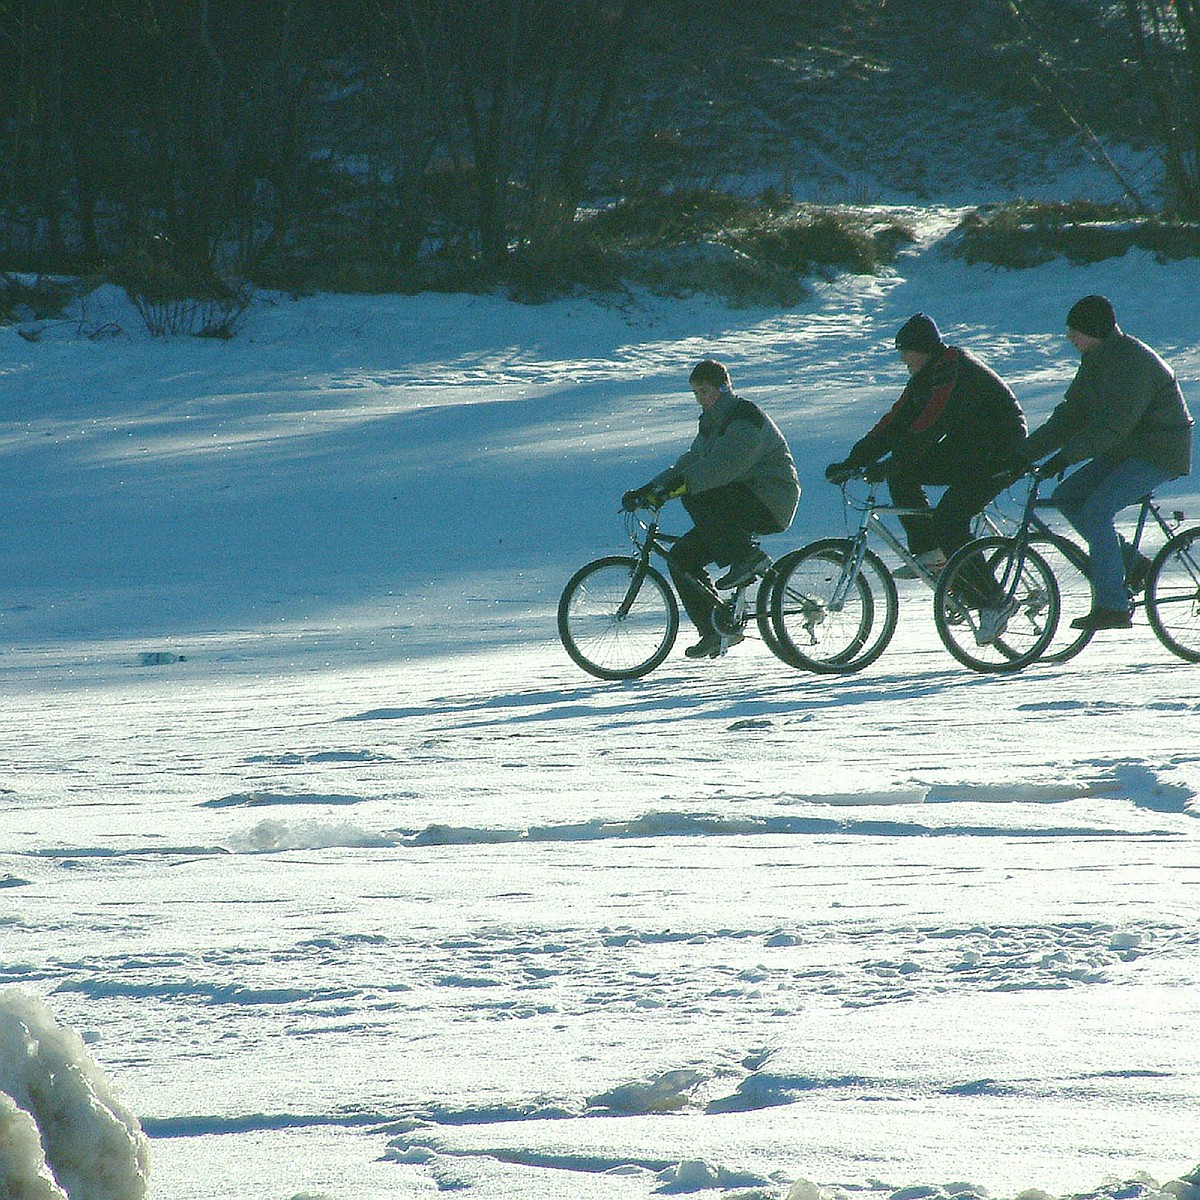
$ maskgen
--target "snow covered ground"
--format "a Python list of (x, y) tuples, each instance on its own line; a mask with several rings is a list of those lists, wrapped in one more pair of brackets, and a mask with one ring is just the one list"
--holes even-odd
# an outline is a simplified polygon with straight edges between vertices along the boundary
[[(843, 679), (792, 672), (755, 641), (710, 664), (674, 656), (644, 681), (608, 685), (581, 674), (555, 640), (553, 606), (574, 567), (623, 543), (616, 498), (678, 453), (695, 428), (686, 371), (702, 355), (726, 360), (741, 391), (767, 406), (791, 439), (805, 488), (794, 529), (768, 543), (774, 552), (844, 528), (839, 495), (821, 473), (898, 393), (904, 378), (890, 339), (918, 309), (1008, 377), (1036, 425), (1059, 398), (1076, 362), (1062, 330), (1069, 303), (1091, 290), (1112, 296), (1125, 327), (1162, 351), (1200, 402), (1196, 263), (1158, 264), (1147, 256), (1014, 273), (965, 267), (937, 251), (954, 213), (913, 210), (924, 240), (886, 277), (832, 281), (792, 313), (735, 311), (704, 301), (515, 307), (496, 297), (264, 299), (234, 342), (152, 341), (115, 293), (98, 293), (67, 321), (0, 329), (0, 695), (0, 982), (45, 1003), (84, 1043), (149, 1137), (156, 1200), (372, 1200), (456, 1190), (485, 1199), (640, 1198), (712, 1188), (765, 1199), (897, 1190), (1137, 1194), (1188, 1174), (1199, 1160), (1200, 1022), (1200, 671), (1164, 651), (1145, 624), (1097, 639), (1074, 663), (995, 679), (962, 669), (936, 641), (927, 593), (905, 584), (897, 641), (872, 669)], [(1194, 478), (1163, 491), (1200, 517)]]

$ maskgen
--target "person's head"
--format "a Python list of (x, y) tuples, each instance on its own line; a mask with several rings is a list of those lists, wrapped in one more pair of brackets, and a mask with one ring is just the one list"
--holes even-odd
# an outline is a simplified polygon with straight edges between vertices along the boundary
[(930, 316), (919, 312), (903, 324), (895, 336), (896, 348), (910, 373), (914, 374), (921, 369), (932, 359), (938, 356), (946, 347), (936, 324)]
[(705, 359), (696, 364), (689, 376), (689, 383), (698, 403), (704, 411), (708, 411), (716, 402), (722, 389), (731, 387), (730, 374), (724, 364), (712, 359)]
[(1118, 329), (1114, 308), (1110, 301), (1104, 296), (1094, 294), (1083, 297), (1072, 306), (1067, 316), (1067, 329), (1068, 337), (1081, 354), (1089, 352)]

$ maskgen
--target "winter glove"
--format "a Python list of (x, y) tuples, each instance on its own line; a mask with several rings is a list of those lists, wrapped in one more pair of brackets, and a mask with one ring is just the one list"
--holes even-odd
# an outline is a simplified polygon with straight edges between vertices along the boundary
[(825, 479), (832, 484), (839, 485), (843, 484), (856, 474), (857, 468), (852, 467), (845, 461), (829, 463), (825, 470)]
[(625, 492), (622, 497), (622, 509), (627, 512), (632, 512), (640, 508), (660, 507), (665, 500), (658, 485), (648, 484)]
[(871, 464), (866, 467), (863, 473), (865, 480), (872, 484), (877, 484), (886, 480), (891, 462), (885, 461)]
[(628, 513), (640, 508), (660, 508), (674, 495), (681, 494), (683, 490), (681, 479), (676, 490), (671, 490), (668, 483), (661, 482), (646, 484), (639, 488), (625, 492), (622, 497), (622, 509)]
[(1070, 465), (1070, 460), (1060, 451), (1036, 468), (1036, 474), (1039, 479), (1048, 479), (1052, 477), (1061, 475)]
[(1032, 464), (1021, 452), (1017, 451), (1000, 459), (991, 471), (990, 476), (993, 481), (1002, 482), (1005, 488), (1009, 487), (1032, 469)]

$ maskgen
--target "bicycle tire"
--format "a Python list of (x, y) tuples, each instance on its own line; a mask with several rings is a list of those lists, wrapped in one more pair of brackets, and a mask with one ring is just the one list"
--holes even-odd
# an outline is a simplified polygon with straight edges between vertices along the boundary
[(797, 667), (801, 665), (782, 643), (777, 635), (772, 618), (771, 603), (778, 580), (778, 562), (763, 576), (756, 594), (754, 615), (761, 638), (774, 655), (790, 667)]
[(1034, 535), (1032, 543), (1054, 574), (1059, 594), (1059, 617), (1055, 636), (1041, 658), (1043, 663), (1063, 663), (1075, 657), (1088, 645), (1094, 636), (1094, 631), (1073, 629), (1070, 622), (1089, 613), (1092, 607), (1092, 591), (1088, 571), (1089, 557), (1085, 549), (1066, 537), (1059, 535)]
[(583, 565), (566, 583), (557, 608), (557, 626), (561, 642), (572, 660), (589, 674), (608, 681), (643, 677), (662, 663), (670, 653), (679, 631), (679, 606), (670, 584), (658, 570), (631, 556), (608, 556)]
[(894, 633), (898, 617), (898, 600), (894, 580), (878, 555), (867, 549), (860, 569), (838, 609), (830, 607), (842, 582), (844, 566), (854, 547), (848, 539), (821, 539), (788, 554), (777, 564), (778, 578), (772, 597), (772, 619), (780, 644), (794, 664), (818, 673), (837, 674), (857, 672), (874, 662), (884, 652)]
[[(1025, 548), (1023, 568), (1018, 577), (1009, 579), (1011, 565), (1019, 546), (1015, 540), (1003, 537), (988, 537), (972, 541), (953, 554), (939, 577), (934, 594), (934, 622), (944, 646), (961, 664), (982, 673), (1009, 673), (1019, 671), (1038, 659), (1047, 649), (1055, 635), (1060, 610), (1056, 578), (1046, 562), (1033, 548)], [(980, 593), (982, 587), (996, 587), (1004, 593), (1003, 607), (1010, 610), (1004, 630), (990, 641), (980, 643), (977, 637), (982, 597)], [(997, 580), (1007, 580), (1007, 588), (997, 584)]]
[(1148, 619), (1159, 641), (1172, 652), (1189, 662), (1200, 662), (1200, 537), (1200, 526), (1193, 526), (1178, 533), (1167, 541), (1153, 560), (1146, 585), (1145, 600)]

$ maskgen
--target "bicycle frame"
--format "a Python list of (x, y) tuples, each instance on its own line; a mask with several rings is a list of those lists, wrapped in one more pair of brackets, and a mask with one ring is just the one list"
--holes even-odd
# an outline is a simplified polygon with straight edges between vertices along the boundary
[[(1152, 493), (1142, 497), (1138, 504), (1138, 510), (1132, 537), (1126, 540), (1128, 545), (1137, 552), (1142, 553), (1142, 545), (1150, 528), (1156, 526), (1166, 541), (1183, 525), (1186, 517), (1182, 510), (1171, 510), (1169, 516), (1164, 516), (1162, 508)], [(1014, 536), (1024, 535), (1026, 543), (1032, 533), (1040, 534), (1050, 539), (1070, 539), (1067, 535), (1057, 531), (1035, 511), (1027, 511), (1022, 518), (1022, 525)], [(1037, 500), (1032, 508), (1053, 511), (1058, 511), (1051, 500)], [(1133, 597), (1130, 605), (1134, 610), (1144, 604), (1144, 599)], [(1080, 552), (1086, 554), (1086, 547), (1080, 546)]]
[(1020, 578), (1025, 568), (1026, 559), (1032, 535), (1035, 531), (1050, 532), (1047, 526), (1036, 515), (1040, 483), (1040, 479), (1036, 472), (1030, 472), (1028, 476), (1029, 483), (1017, 530), (1013, 537), (1018, 552), (1008, 563), (1003, 578), (997, 581), (1002, 592), (1008, 596), (1015, 581)]
[[(639, 566), (632, 579), (629, 591), (618, 612), (618, 616), (626, 616), (635, 602), (652, 555), (657, 554), (670, 568), (669, 553), (670, 547), (680, 540), (680, 535), (666, 534), (659, 532), (659, 509), (650, 509), (649, 520), (643, 519), (634, 512), (627, 514), (627, 531), (630, 539), (638, 549)], [(747, 605), (746, 596), (750, 588), (756, 581), (751, 580), (737, 588), (731, 598), (727, 599), (720, 595), (707, 577), (700, 577), (688, 572), (689, 577), (704, 591), (713, 605), (714, 623), (720, 626), (723, 619), (736, 629), (745, 623)], [(638, 529), (644, 530), (644, 537), (639, 535)]]
[[(852, 546), (829, 606), (832, 611), (840, 611), (860, 571), (872, 535), (880, 539), (931, 588), (936, 584), (936, 577), (909, 549), (905, 541), (884, 521), (883, 517), (926, 516), (930, 510), (901, 507), (880, 503), (877, 497), (879, 484), (871, 483), (864, 501), (859, 506), (844, 495), (845, 506), (858, 509), (861, 513), (857, 530), (847, 538)], [(983, 518), (994, 528), (990, 518)]]
[[(1170, 519), (1163, 517), (1161, 509), (1151, 493), (1142, 498), (1132, 540), (1129, 543), (1135, 551), (1141, 552), (1142, 539), (1152, 520), (1168, 541), (1181, 526), (1186, 518), (1182, 510), (1172, 510)], [(1142, 599), (1133, 598), (1131, 607), (1136, 608), (1145, 604), (1144, 593)]]
[[(667, 553), (659, 542), (658, 525), (658, 511), (654, 510), (652, 516), (648, 522), (641, 521), (634, 512), (627, 514), (627, 531), (631, 540), (637, 548), (638, 567), (631, 578), (630, 587), (616, 614), (620, 618), (626, 617), (633, 607), (645, 577), (645, 571), (650, 561), (652, 553), (657, 552), (665, 561)], [(645, 530), (645, 537), (641, 539), (635, 531), (639, 527)]]

